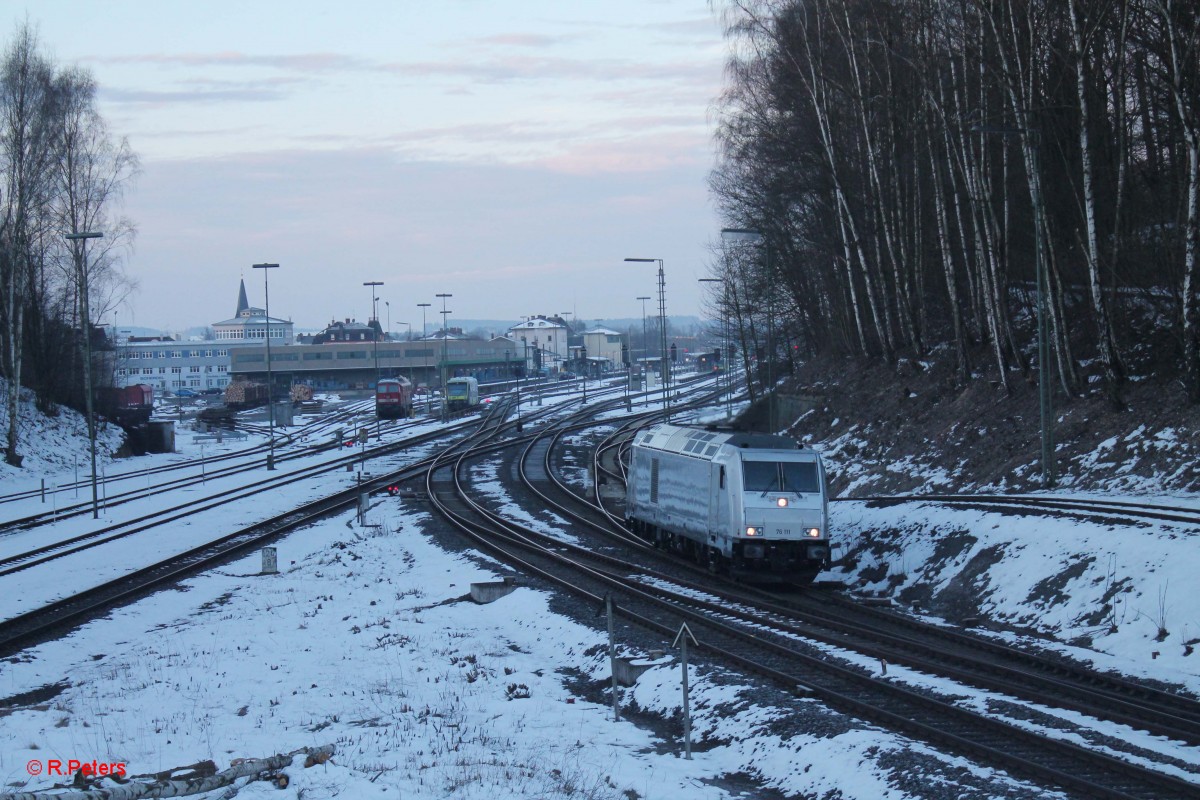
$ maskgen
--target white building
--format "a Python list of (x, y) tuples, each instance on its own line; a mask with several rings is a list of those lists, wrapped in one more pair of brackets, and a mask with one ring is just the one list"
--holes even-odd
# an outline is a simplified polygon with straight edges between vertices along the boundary
[(532, 365), (532, 369), (545, 368), (555, 371), (562, 369), (564, 363), (570, 356), (568, 348), (569, 328), (560, 317), (547, 317), (538, 315), (508, 329), (507, 337), (523, 344), (523, 349), (528, 348), (528, 363)]
[(265, 310), (249, 306), (243, 279), (240, 285), (237, 310), (234, 318), (212, 324), (215, 339), (222, 344), (242, 344), (246, 343), (261, 344), (266, 338), (269, 329), (271, 344), (294, 344), (293, 325), (291, 321), (267, 317)]
[(603, 368), (608, 369), (623, 367), (622, 350), (623, 337), (621, 333), (604, 327), (597, 327), (582, 333), (583, 345), (587, 352), (589, 360), (594, 364), (596, 359), (602, 359), (608, 362)]
[(229, 346), (210, 341), (180, 341), (165, 337), (133, 337), (126, 339), (118, 338), (116, 344), (114, 386), (126, 386), (138, 384), (148, 384), (160, 392), (164, 390), (175, 391), (185, 388), (197, 391), (214, 388), (223, 389), (229, 382), (230, 355)]
[(266, 317), (265, 311), (249, 306), (243, 281), (240, 286), (237, 311), (235, 318), (212, 324), (215, 336), (214, 340), (182, 341), (169, 337), (117, 337), (114, 364), (113, 385), (118, 387), (147, 383), (160, 391), (223, 389), (230, 383), (231, 351), (243, 346), (263, 344), (269, 327), (272, 345), (293, 344), (293, 322)]

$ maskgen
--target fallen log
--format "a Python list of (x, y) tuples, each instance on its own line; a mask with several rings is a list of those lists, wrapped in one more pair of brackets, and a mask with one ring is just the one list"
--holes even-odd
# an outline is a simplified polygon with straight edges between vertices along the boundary
[(280, 771), (292, 765), (297, 755), (305, 755), (304, 767), (309, 767), (327, 762), (336, 750), (331, 744), (316, 748), (302, 748), (292, 752), (261, 759), (237, 760), (225, 771), (210, 775), (196, 775), (192, 777), (145, 782), (134, 779), (122, 784), (86, 789), (50, 789), (38, 791), (0, 794), (0, 800), (136, 800), (140, 798), (158, 798), (181, 797), (208, 792), (230, 785), (243, 778), (256, 779), (260, 776), (277, 781), (283, 775)]

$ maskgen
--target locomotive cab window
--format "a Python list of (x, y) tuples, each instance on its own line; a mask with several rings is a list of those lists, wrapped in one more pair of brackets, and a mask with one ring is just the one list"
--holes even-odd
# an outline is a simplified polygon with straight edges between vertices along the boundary
[(743, 461), (744, 489), (748, 492), (789, 492), (801, 494), (819, 493), (819, 481), (815, 462), (785, 462)]
[(744, 461), (743, 465), (744, 489), (748, 492), (762, 492), (779, 490), (780, 486), (779, 479), (779, 464), (775, 462), (753, 461)]
[(798, 493), (819, 493), (819, 485), (816, 466), (815, 462), (785, 462), (781, 463), (783, 474), (783, 490)]

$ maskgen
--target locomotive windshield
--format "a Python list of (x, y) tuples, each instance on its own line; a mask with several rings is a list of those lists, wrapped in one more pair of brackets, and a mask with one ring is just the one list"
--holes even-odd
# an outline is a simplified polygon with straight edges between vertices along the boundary
[(798, 494), (819, 492), (819, 484), (815, 462), (790, 462), (743, 461), (744, 489), (748, 492), (769, 492), (774, 491), (793, 492)]

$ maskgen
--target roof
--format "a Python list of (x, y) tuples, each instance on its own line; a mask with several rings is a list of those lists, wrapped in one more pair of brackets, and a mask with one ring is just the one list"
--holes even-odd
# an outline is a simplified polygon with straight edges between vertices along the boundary
[(604, 327), (597, 327), (590, 330), (585, 331), (583, 335), (595, 334), (612, 336), (613, 335), (621, 335), (620, 332)]
[(539, 317), (530, 319), (528, 321), (520, 323), (509, 328), (510, 331), (517, 330), (535, 330), (553, 328), (565, 329), (567, 326), (549, 319)]
[[(256, 324), (266, 324), (267, 317), (264, 314), (241, 316), (226, 320), (212, 323), (212, 326), (226, 326)], [(278, 318), (270, 318), (271, 325), (288, 324), (292, 324), (291, 320), (285, 320)]]
[(235, 313), (235, 317), (241, 315), (243, 311), (247, 310), (249, 306), (244, 282), (244, 278), (240, 282), (239, 294), (237, 306)]
[(636, 436), (637, 445), (665, 451), (709, 458), (724, 444), (747, 449), (789, 450), (794, 451), (801, 449), (794, 440), (786, 437), (743, 432), (710, 430), (666, 424), (660, 424), (647, 428)]

